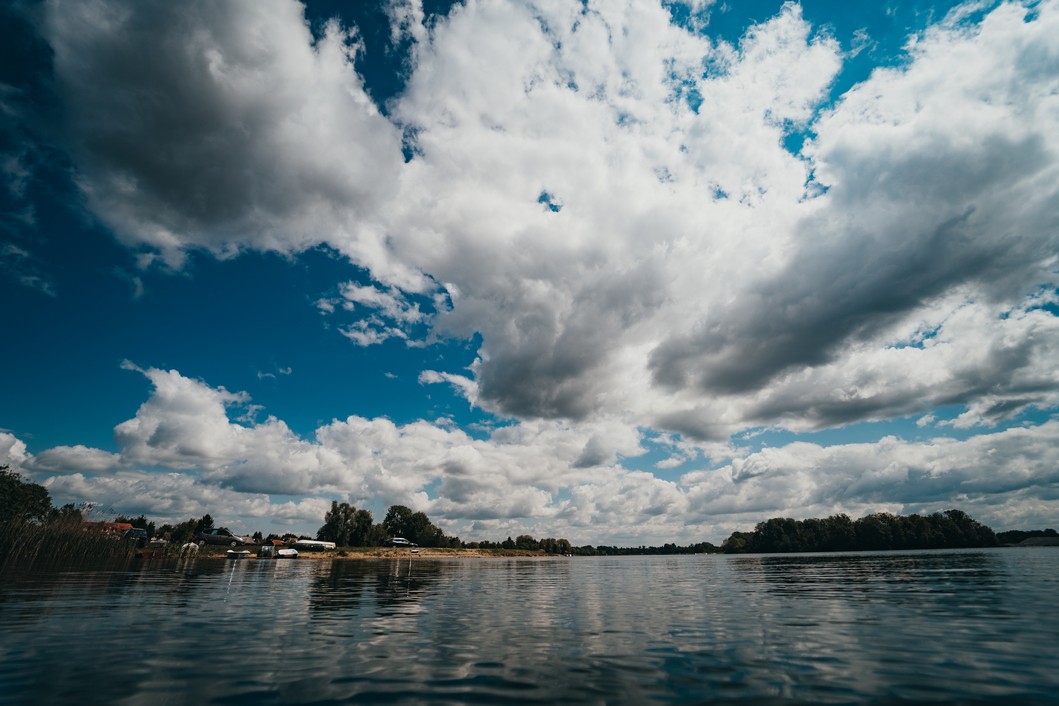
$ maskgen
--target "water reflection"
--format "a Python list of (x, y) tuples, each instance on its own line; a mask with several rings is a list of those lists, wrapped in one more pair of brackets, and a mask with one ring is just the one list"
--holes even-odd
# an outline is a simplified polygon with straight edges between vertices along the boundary
[(390, 560), (368, 561), (339, 561), (323, 563), (310, 580), (308, 599), (311, 613), (321, 618), (330, 613), (337, 613), (336, 618), (342, 618), (341, 614), (367, 604), (376, 612), (384, 615), (402, 612), (402, 606), (407, 607), (422, 599), (437, 580), (445, 564), (434, 561), (404, 558)]
[(943, 606), (950, 604), (962, 611), (972, 609), (993, 612), (997, 604), (997, 592), (1011, 588), (1011, 578), (1000, 555), (995, 552), (977, 551), (956, 552), (925, 551), (913, 553), (759, 555), (733, 557), (730, 563), (738, 579), (744, 584), (763, 585), (771, 591), (807, 599), (865, 601), (881, 601), (888, 604), (927, 605)]
[(222, 561), (205, 558), (100, 571), (56, 571), (0, 576), (0, 704), (87, 702), (135, 704), (180, 703), (573, 703), (741, 703), (984, 702), (1054, 703), (1059, 692), (1059, 659), (1052, 650), (1059, 623), (1050, 608), (1059, 582), (1059, 552), (990, 551), (863, 555), (641, 557), (553, 560)]

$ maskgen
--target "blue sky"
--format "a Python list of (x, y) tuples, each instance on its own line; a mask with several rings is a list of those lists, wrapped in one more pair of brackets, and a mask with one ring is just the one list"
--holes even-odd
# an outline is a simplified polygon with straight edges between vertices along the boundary
[(465, 540), (522, 534), (627, 544), (722, 538), (767, 517), (963, 509), (997, 529), (1055, 525), (1058, 448), (1057, 232), (1059, 8), (1056, 3), (608, 2), (382, 2), (82, 3), (58, 1), (10, 4), (0, 31), (0, 296), (8, 343), (0, 349), (0, 461), (47, 485), (53, 497), (171, 521), (209, 513), (241, 531), (315, 531), (333, 498), (381, 513), (394, 502), (413, 506)]

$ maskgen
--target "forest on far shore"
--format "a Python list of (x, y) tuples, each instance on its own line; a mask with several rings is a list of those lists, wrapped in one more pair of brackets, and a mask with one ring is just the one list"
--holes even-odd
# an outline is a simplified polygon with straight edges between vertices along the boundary
[[(751, 532), (733, 532), (719, 547), (706, 541), (684, 545), (669, 542), (660, 546), (625, 547), (602, 545), (576, 546), (564, 538), (535, 538), (526, 534), (499, 540), (466, 541), (447, 535), (424, 514), (400, 505), (391, 506), (382, 522), (377, 524), (369, 511), (334, 501), (315, 537), (334, 542), (341, 548), (382, 546), (394, 537), (401, 537), (424, 547), (512, 550), (574, 556), (725, 553), (734, 554), (974, 548), (1029, 543), (1059, 544), (1059, 534), (1054, 529), (995, 532), (957, 508), (926, 515), (913, 514), (905, 516), (877, 512), (854, 520), (844, 514), (809, 519), (773, 518), (758, 523)], [(55, 509), (45, 488), (25, 479), (5, 466), (0, 466), (0, 530), (30, 523), (43, 529), (83, 526), (82, 508), (69, 504)], [(197, 531), (214, 526), (213, 518), (208, 514), (176, 525), (157, 525), (143, 516), (135, 518), (120, 516), (114, 519), (145, 529), (149, 537), (176, 544), (194, 540)], [(299, 535), (274, 535), (255, 531), (252, 539), (259, 544), (274, 539), (298, 539)]]
[(855, 520), (844, 514), (838, 514), (822, 519), (815, 518), (802, 520), (787, 518), (773, 518), (757, 524), (752, 532), (735, 532), (722, 544), (721, 551), (728, 553), (776, 553), (970, 548), (1016, 544), (1027, 537), (1055, 535), (1052, 529), (1032, 532), (1014, 531), (997, 534), (959, 509), (951, 509), (927, 515), (914, 514), (903, 516), (886, 513), (873, 513)]

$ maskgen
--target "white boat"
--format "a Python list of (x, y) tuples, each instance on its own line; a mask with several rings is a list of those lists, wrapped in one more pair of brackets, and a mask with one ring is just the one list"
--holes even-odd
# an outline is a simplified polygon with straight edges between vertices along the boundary
[(336, 543), (328, 541), (304, 539), (300, 539), (293, 543), (293, 547), (297, 549), (301, 549), (309, 551), (332, 551), (336, 549)]
[(275, 557), (277, 559), (294, 559), (298, 558), (299, 554), (296, 549), (280, 549), (276, 552)]
[(228, 550), (226, 553), (226, 557), (232, 560), (236, 560), (249, 558), (251, 552), (247, 550), (238, 551), (232, 550)]

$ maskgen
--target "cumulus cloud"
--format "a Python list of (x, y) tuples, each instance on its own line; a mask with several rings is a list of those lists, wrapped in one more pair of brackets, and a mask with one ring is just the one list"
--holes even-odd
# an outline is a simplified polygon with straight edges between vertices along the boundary
[[(32, 459), (12, 436), (4, 453), (39, 470), (97, 469), (85, 482), (134, 467), (187, 471), (201, 487), (248, 494), (331, 494), (412, 504), (457, 527), (462, 520), (497, 529), (548, 523), (555, 533), (640, 527), (645, 534), (725, 527), (764, 514), (918, 508), (915, 497), (969, 503), (998, 520), (1024, 502), (1023, 518), (1046, 518), (1050, 470), (1018, 454), (1019, 443), (1050, 459), (1055, 423), (922, 445), (895, 440), (836, 448), (792, 443), (666, 482), (628, 467), (647, 437), (671, 452), (656, 468), (721, 462), (739, 433), (766, 426), (805, 431), (911, 415), (943, 429), (930, 415), (940, 404), (960, 407), (952, 427), (980, 430), (1059, 405), (1059, 319), (1055, 316), (1059, 238), (1059, 111), (1059, 2), (1003, 3), (984, 13), (955, 12), (907, 41), (907, 55), (833, 100), (828, 92), (847, 55), (791, 3), (731, 44), (709, 37), (709, 26), (677, 27), (667, 6), (639, 2), (500, 2), (460, 4), (427, 25), (419, 0), (391, 4), (392, 41), (410, 49), (406, 86), (381, 115), (357, 76), (357, 29), (332, 22), (316, 37), (294, 1), (186, 3), (52, 0), (45, 23), (81, 186), (93, 211), (125, 242), (176, 267), (190, 248), (226, 256), (251, 248), (291, 253), (324, 242), (368, 270), (372, 283), (344, 283), (317, 305), (325, 314), (360, 317), (335, 328), (357, 345), (481, 335), (480, 355), (467, 375), (422, 370), (420, 383), (452, 385), (473, 404), (508, 420), (479, 438), (445, 424), (350, 417), (324, 425), (307, 441), (278, 419), (254, 420), (248, 396), (168, 371), (143, 369), (155, 389), (133, 417), (115, 429), (121, 458), (81, 447), (53, 448)], [(785, 144), (794, 134), (812, 136), (796, 155)], [(688, 4), (702, 21), (711, 3)]]
[(273, 501), (269, 496), (227, 489), (203, 482), (190, 475), (181, 473), (153, 473), (138, 471), (124, 471), (109, 475), (91, 475), (79, 473), (52, 477), (43, 482), (55, 501), (89, 502), (93, 506), (128, 515), (143, 514), (157, 521), (178, 522), (212, 513), (220, 523), (238, 532), (281, 531), (286, 527), (296, 527), (298, 532), (322, 524), (323, 515), (330, 507), (330, 500), (323, 498), (302, 498), (296, 501)]
[[(687, 473), (679, 482), (688, 488), (689, 522), (726, 517), (753, 523), (766, 516), (821, 517), (843, 510), (855, 517), (868, 512), (931, 512), (957, 506), (997, 529), (1051, 523), (1056, 502), (1047, 488), (1056, 482), (1059, 456), (1059, 423), (1051, 421), (1036, 427), (1013, 428), (960, 441), (943, 436), (924, 443), (886, 437), (877, 442), (826, 447), (802, 442), (762, 450), (736, 460), (721, 469)], [(1030, 509), (1021, 506), (1027, 498), (1035, 498)]]
[[(320, 309), (360, 311), (360, 319), (337, 329), (358, 346), (419, 338), (412, 324), (425, 324), (433, 335), (483, 338), (470, 395), (489, 411), (521, 418), (592, 420), (616, 415), (641, 425), (718, 441), (757, 423), (816, 427), (925, 411), (939, 399), (974, 406), (971, 418), (987, 420), (1052, 399), (1055, 328), (1048, 320), (1013, 327), (1004, 312), (1030, 312), (1033, 297), (1056, 286), (1057, 129), (1055, 112), (1057, 3), (1001, 4), (977, 23), (957, 13), (910, 39), (905, 63), (875, 72), (829, 106), (828, 89), (844, 58), (840, 43), (812, 27), (793, 3), (748, 30), (736, 45), (675, 24), (666, 7), (637, 2), (467, 3), (425, 25), (421, 2), (395, 2), (390, 8), (394, 42), (412, 41), (407, 86), (380, 115), (356, 74), (356, 30), (333, 23), (315, 38), (294, 2), (83, 4), (54, 1), (47, 25), (83, 186), (94, 209), (128, 242), (154, 249), (175, 264), (188, 248), (206, 247), (221, 255), (249, 247), (290, 251), (324, 241), (369, 270), (376, 285), (348, 283)], [(897, 353), (892, 332), (931, 316), (949, 335), (946, 344)], [(940, 367), (984, 340), (1005, 343), (954, 378)], [(408, 300), (408, 293), (433, 294), (444, 304), (428, 314)], [(810, 389), (814, 400), (803, 415), (793, 412), (791, 391)], [(796, 156), (783, 143), (793, 130), (815, 135)], [(1036, 366), (1038, 390), (1023, 394), (1017, 381)], [(958, 328), (968, 306), (979, 312), (975, 328)], [(929, 372), (906, 384), (910, 357)], [(403, 162), (402, 133), (414, 157)]]
[(122, 449), (122, 457), (131, 463), (143, 466), (195, 471), (207, 480), (244, 491), (268, 493), (304, 493), (328, 491), (336, 492), (348, 484), (340, 459), (326, 449), (299, 439), (284, 422), (271, 417), (260, 423), (239, 423), (232, 420), (230, 409), (248, 405), (251, 398), (244, 392), (230, 392), (184, 376), (173, 370), (139, 369), (154, 387), (150, 398), (137, 411), (136, 416), (115, 427), (115, 438)]
[[(811, 370), (856, 354), (864, 341), (902, 317), (917, 314), (958, 291), (966, 301), (1018, 307), (1041, 286), (1055, 287), (1056, 208), (1055, 114), (1045, 107), (1056, 86), (1056, 72), (1045, 69), (1057, 60), (1052, 35), (1059, 23), (1059, 13), (1051, 3), (1031, 22), (1020, 5), (1004, 5), (989, 15), (978, 28), (932, 28), (914, 45), (908, 67), (876, 71), (869, 80), (851, 90), (816, 122), (817, 137), (808, 151), (814, 162), (816, 179), (829, 188), (814, 211), (798, 221), (791, 235), (789, 255), (778, 271), (744, 289), (739, 297), (684, 334), (669, 337), (652, 353), (652, 365), (657, 381), (675, 387), (693, 385), (710, 392), (737, 393), (758, 391), (786, 372)], [(965, 335), (990, 335), (1004, 324), (986, 321)], [(1038, 342), (1023, 336), (1021, 346), (1034, 347)]]
[(25, 462), (31, 458), (25, 443), (11, 432), (0, 430), (0, 465), (6, 465), (16, 471), (20, 469)]
[(101, 1), (88, 3), (57, 1), (48, 4), (46, 31), (55, 53), (55, 72), (69, 118), (66, 125), (81, 172), (80, 183), (93, 208), (125, 242), (160, 253), (171, 264), (179, 266), (188, 248), (206, 248), (223, 257), (246, 247), (287, 252), (325, 241), (382, 276), (389, 274), (409, 286), (418, 276), (402, 266), (389, 267), (383, 235), (375, 224), (379, 205), (391, 198), (401, 160), (399, 131), (379, 114), (352, 65), (358, 46), (355, 31), (330, 22), (319, 37), (313, 37), (300, 5), (292, 0), (247, 1), (223, 4)]
[[(443, 422), (421, 421), (400, 425), (384, 418), (351, 417), (320, 426), (311, 440), (298, 437), (277, 419), (243, 425), (232, 420), (227, 409), (246, 398), (169, 371), (143, 370), (155, 388), (134, 419), (119, 425), (120, 454), (82, 447), (56, 447), (32, 456), (14, 434), (0, 433), (3, 462), (31, 472), (49, 488), (55, 502), (84, 501), (168, 521), (209, 513), (237, 518), (249, 529), (275, 524), (313, 531), (334, 497), (362, 507), (404, 504), (425, 512), (448, 531), (466, 538), (491, 539), (528, 532), (537, 536), (564, 536), (578, 543), (662, 543), (678, 537), (717, 542), (770, 516), (815, 517), (844, 511), (854, 516), (876, 511), (929, 512), (958, 506), (997, 529), (1048, 524), (1059, 507), (1051, 489), (1059, 479), (1059, 421), (983, 434), (960, 440), (941, 436), (922, 443), (887, 437), (877, 442), (828, 446), (799, 442), (743, 454), (715, 468), (682, 449), (693, 469), (671, 481), (630, 466), (646, 451), (641, 431), (617, 421), (573, 425), (548, 421), (528, 421), (499, 427), (480, 438)], [(205, 415), (214, 431), (207, 439), (187, 425), (187, 415)], [(173, 443), (182, 434), (198, 443)]]
[[(980, 26), (947, 25), (929, 30), (913, 46), (906, 67), (880, 71), (815, 118), (840, 59), (838, 44), (814, 34), (795, 6), (749, 31), (737, 47), (693, 37), (645, 7), (576, 11), (500, 6), (464, 8), (437, 27), (398, 106), (401, 118), (415, 125), (420, 156), (405, 171), (408, 183), (425, 185), (395, 231), (395, 247), (451, 287), (453, 308), (437, 316), (437, 328), (461, 336), (477, 330), (484, 336), (475, 387), (479, 404), (511, 416), (581, 419), (618, 411), (649, 426), (720, 441), (748, 425), (776, 424), (805, 429), (925, 411), (937, 403), (976, 404), (985, 381), (1012, 411), (1049, 404), (1054, 388), (1054, 319), (1034, 298), (1055, 284), (1055, 175), (1053, 115), (1045, 106), (1056, 81), (1048, 66), (1056, 6), (1044, 7), (1028, 22), (1019, 6), (1002, 6)], [(929, 318), (947, 334), (914, 352), (895, 333)], [(464, 51), (479, 36), (494, 36), (514, 29), (520, 40), (494, 54)], [(818, 136), (798, 159), (781, 145), (787, 130), (810, 125)], [(562, 210), (539, 208), (544, 194), (562, 199)], [(683, 98), (690, 84), (702, 100), (696, 110)], [(1033, 394), (1021, 391), (1024, 378), (1035, 378)]]
[(28, 467), (37, 472), (69, 472), (76, 471), (99, 472), (114, 470), (120, 468), (122, 464), (122, 457), (118, 454), (78, 444), (73, 446), (60, 446), (49, 448), (34, 456)]

